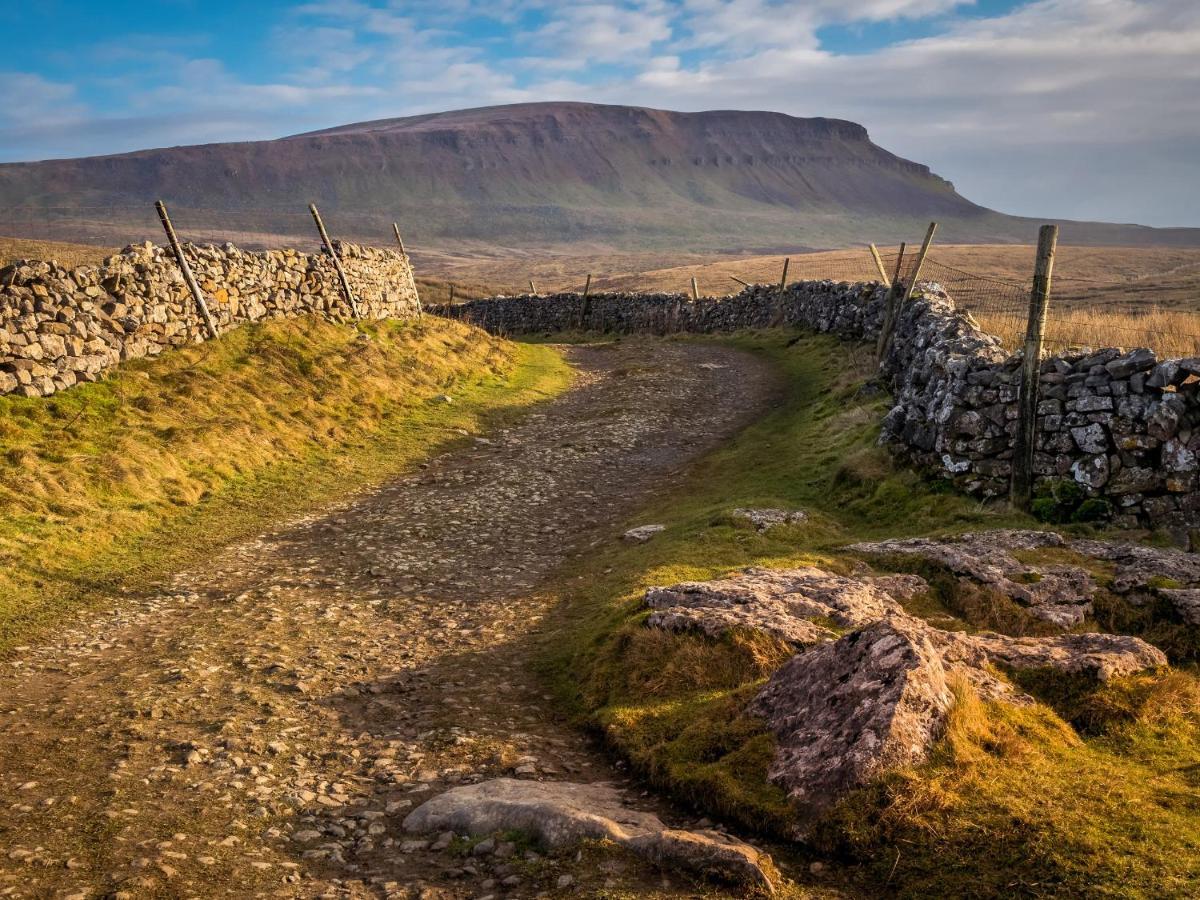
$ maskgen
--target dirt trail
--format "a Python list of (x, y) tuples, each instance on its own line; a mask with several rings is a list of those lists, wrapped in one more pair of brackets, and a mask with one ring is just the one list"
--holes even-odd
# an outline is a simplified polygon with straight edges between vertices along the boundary
[(52, 643), (21, 649), (0, 674), (0, 897), (377, 897), (533, 896), (569, 874), (581, 891), (634, 884), (646, 874), (619, 860), (480, 859), (414, 843), (398, 826), (408, 810), (448, 786), (500, 774), (590, 781), (620, 778), (579, 733), (559, 723), (527, 670), (528, 640), (548, 606), (535, 590), (563, 561), (597, 541), (614, 541), (618, 524), (698, 454), (713, 446), (760, 410), (771, 390), (770, 374), (759, 360), (727, 348), (682, 343), (622, 344), (568, 350), (581, 373), (576, 387), (510, 429), (438, 457), (412, 476), (239, 546), (145, 595), (121, 598), (109, 611), (84, 617)]

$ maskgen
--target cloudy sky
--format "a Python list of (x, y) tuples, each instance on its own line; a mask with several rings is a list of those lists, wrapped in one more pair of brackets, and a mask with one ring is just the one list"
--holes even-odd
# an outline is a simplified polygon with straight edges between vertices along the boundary
[(738, 108), (846, 118), (862, 123), (883, 147), (930, 165), (974, 201), (1015, 214), (1200, 226), (1200, 0), (805, 0), (628, 0), (624, 2), (556, 2), (552, 0), (320, 0), (306, 3), (154, 0), (5, 0), (0, 6), (4, 51), (0, 59), (0, 161), (100, 154), (176, 144), (269, 138), (354, 121), (449, 109), (533, 100), (585, 100), (686, 110)]

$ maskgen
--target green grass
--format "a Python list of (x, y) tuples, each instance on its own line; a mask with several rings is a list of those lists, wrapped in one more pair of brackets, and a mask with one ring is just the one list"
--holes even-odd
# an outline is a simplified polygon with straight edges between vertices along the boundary
[[(784, 395), (769, 414), (699, 464), (685, 485), (646, 508), (629, 523), (663, 522), (668, 529), (645, 546), (605, 545), (563, 578), (560, 606), (542, 657), (542, 670), (577, 719), (594, 728), (644, 777), (697, 808), (778, 838), (793, 835), (797, 822), (784, 794), (766, 781), (774, 738), (740, 710), (790, 651), (767, 637), (736, 633), (717, 640), (645, 629), (641, 595), (651, 585), (717, 577), (747, 565), (781, 567), (812, 563), (845, 573), (856, 563), (838, 549), (850, 541), (996, 527), (1037, 527), (1032, 519), (1002, 506), (984, 506), (898, 465), (875, 443), (886, 402), (864, 385), (871, 357), (830, 338), (744, 335), (732, 342), (769, 359), (784, 377)], [(930, 762), (851, 795), (798, 851), (801, 863), (818, 858), (829, 866), (819, 880), (859, 895), (950, 896), (1048, 895), (1179, 896), (1197, 888), (1200, 831), (1197, 678), (1183, 672), (1127, 680), (1100, 690), (1061, 684), (1031, 708), (985, 705), (964, 690), (948, 733)], [(909, 611), (968, 629), (1004, 621), (1021, 630), (1017, 612), (959, 592), (957, 579), (942, 579), (931, 595), (911, 603)], [(749, 506), (804, 508), (810, 522), (761, 534), (731, 522), (729, 510)]]
[(122, 365), (106, 379), (42, 399), (0, 397), (0, 641), (2, 652), (83, 604), (147, 582), (272, 523), (398, 473), (425, 456), (563, 390), (571, 378), (567, 363), (551, 348), (509, 344), (459, 324), (429, 317), (419, 323), (386, 322), (352, 328), (309, 319), (244, 326), (217, 341)]

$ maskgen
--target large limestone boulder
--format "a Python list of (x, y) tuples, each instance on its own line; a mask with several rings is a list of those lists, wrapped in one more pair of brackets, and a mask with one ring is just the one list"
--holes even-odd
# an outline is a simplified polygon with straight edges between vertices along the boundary
[(842, 638), (799, 653), (778, 670), (752, 704), (750, 712), (763, 718), (778, 740), (777, 751), (768, 773), (771, 781), (783, 787), (798, 808), (802, 820), (813, 820), (847, 792), (889, 769), (921, 762), (940, 733), (954, 699), (940, 655), (930, 638), (928, 627), (909, 617), (893, 617), (873, 623)]
[[(901, 606), (886, 590), (870, 580), (841, 576), (813, 567), (778, 570), (750, 568), (732, 577), (704, 582), (686, 582), (666, 587), (651, 587), (644, 600), (653, 611), (647, 624), (669, 630), (698, 630), (714, 637), (734, 627), (753, 628), (774, 635), (800, 647), (836, 638), (839, 629), (857, 627), (903, 611)], [(892, 579), (885, 583), (899, 590), (912, 585)]]
[(750, 706), (750, 712), (763, 718), (779, 742), (768, 777), (786, 790), (799, 809), (802, 822), (811, 822), (843, 795), (891, 769), (921, 763), (942, 731), (954, 701), (950, 679), (961, 676), (985, 699), (1022, 705), (1034, 701), (999, 675), (998, 669), (1048, 669), (1101, 681), (1167, 665), (1165, 654), (1136, 637), (1106, 634), (1076, 634), (1021, 639), (992, 633), (973, 635), (936, 629), (915, 617), (894, 614), (835, 640), (801, 651), (775, 673)]
[(523, 831), (548, 851), (567, 850), (586, 840), (606, 840), (627, 849), (656, 864), (683, 868), (692, 872), (773, 892), (772, 865), (768, 857), (744, 842), (712, 830), (686, 831), (669, 828), (653, 813), (628, 808), (616, 787), (603, 783), (537, 782), (503, 778), (450, 789), (423, 804), (406, 817), (402, 826), (410, 833), (454, 832), (479, 837), (507, 831)]

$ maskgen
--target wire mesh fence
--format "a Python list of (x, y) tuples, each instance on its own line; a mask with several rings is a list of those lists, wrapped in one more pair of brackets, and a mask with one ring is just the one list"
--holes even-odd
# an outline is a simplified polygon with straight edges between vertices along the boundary
[[(1200, 259), (1180, 258), (1160, 271), (1148, 271), (1105, 258), (1101, 250), (1065, 247), (1058, 254), (1066, 266), (1054, 277), (1045, 340), (1046, 352), (1061, 353), (1078, 349), (1151, 347), (1162, 356), (1200, 356)], [(659, 270), (644, 282), (640, 276), (596, 276), (592, 290), (669, 290), (690, 293), (692, 276), (702, 297), (737, 293), (745, 283), (778, 284), (785, 275), (788, 282), (818, 280), (857, 282), (880, 280), (880, 267), (889, 280), (911, 281), (919, 254), (918, 242), (879, 250), (879, 265), (866, 248), (801, 253)], [(94, 263), (127, 244), (165, 241), (152, 202), (140, 202), (65, 206), (19, 206), (0, 208), (0, 236), (22, 238), (2, 248), (8, 257), (55, 258), (67, 265)], [(1033, 248), (995, 248), (993, 256), (935, 244), (922, 265), (919, 281), (938, 284), (958, 306), (971, 314), (982, 329), (997, 336), (1008, 350), (1020, 347), (1025, 331), (1033, 263)], [(321, 242), (304, 203), (267, 209), (214, 206), (209, 203), (168, 202), (172, 218), (181, 241), (199, 244), (233, 244), (248, 250), (289, 247), (308, 252), (318, 251)], [(331, 204), (321, 210), (332, 237), (380, 247), (395, 247), (390, 217), (379, 213), (342, 210)], [(565, 271), (537, 288), (582, 290), (584, 277), (572, 278)], [(487, 294), (485, 279), (472, 277), (456, 291), (456, 300)], [(429, 288), (449, 294), (449, 282), (434, 278)], [(1087, 277), (1093, 269), (1109, 277)]]
[[(149, 241), (161, 244), (165, 236), (152, 202), (131, 204), (59, 207), (0, 207), (0, 235), (36, 242), (88, 245), (115, 251), (127, 245)], [(291, 208), (265, 209), (220, 208), (168, 202), (171, 218), (182, 241), (200, 244), (234, 244), (243, 249), (256, 250), (287, 247), (311, 252), (319, 248), (320, 240), (310, 213), (303, 203)], [(382, 214), (346, 212), (331, 208), (321, 210), (332, 236), (363, 244), (384, 247), (396, 247), (391, 219)]]
[[(1149, 347), (1164, 357), (1187, 357), (1200, 355), (1200, 273), (1193, 279), (1185, 266), (1170, 272), (1132, 275), (1124, 279), (1091, 279), (1075, 275), (1055, 276), (1052, 282), (1050, 303), (1043, 348), (1047, 354), (1066, 353), (1112, 347), (1126, 349)], [(919, 276), (920, 284), (941, 286), (958, 308), (968, 311), (983, 330), (998, 337), (1007, 349), (1014, 350), (1023, 343), (1027, 322), (1032, 279), (1005, 278), (975, 272), (944, 262), (934, 251), (926, 257)], [(910, 282), (918, 254), (907, 249), (899, 269), (902, 282)], [(895, 251), (880, 253), (889, 276), (894, 272), (899, 254)], [(1029, 267), (1032, 275), (1033, 254), (1030, 248)], [(1065, 248), (1069, 262), (1072, 250)], [(1163, 275), (1176, 276), (1164, 282)]]

